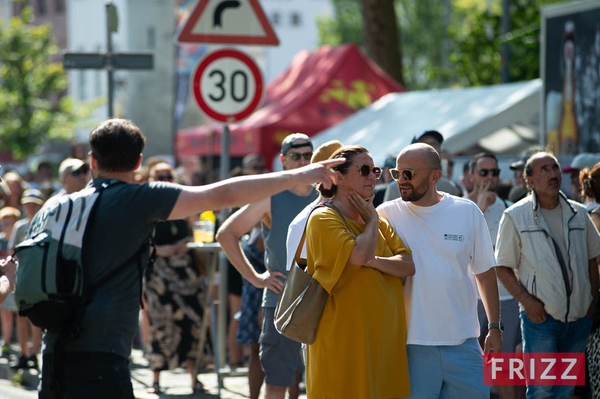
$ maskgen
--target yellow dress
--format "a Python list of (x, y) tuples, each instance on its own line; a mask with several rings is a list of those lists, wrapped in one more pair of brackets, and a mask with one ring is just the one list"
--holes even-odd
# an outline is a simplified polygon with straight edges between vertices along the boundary
[[(333, 209), (323, 207), (315, 210), (310, 216), (306, 234), (308, 271), (330, 294), (318, 328), (315, 342), (307, 347), (307, 397), (311, 399), (335, 398), (372, 399), (400, 398), (410, 396), (410, 387), (406, 349), (406, 323), (402, 280), (371, 268), (348, 264), (348, 260), (355, 245), (355, 239), (364, 229), (364, 225), (348, 220), (352, 235), (348, 232), (343, 220)], [(409, 252), (400, 238), (385, 219), (380, 218), (378, 243), (375, 254), (379, 256), (389, 256), (403, 252)]]

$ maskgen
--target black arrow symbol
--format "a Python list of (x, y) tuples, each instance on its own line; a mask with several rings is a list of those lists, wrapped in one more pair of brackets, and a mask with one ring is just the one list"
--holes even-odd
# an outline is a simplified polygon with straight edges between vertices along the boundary
[(221, 2), (216, 8), (214, 12), (213, 19), (213, 27), (222, 27), (222, 15), (225, 10), (229, 8), (236, 8), (240, 6), (240, 1), (236, 0), (228, 0)]

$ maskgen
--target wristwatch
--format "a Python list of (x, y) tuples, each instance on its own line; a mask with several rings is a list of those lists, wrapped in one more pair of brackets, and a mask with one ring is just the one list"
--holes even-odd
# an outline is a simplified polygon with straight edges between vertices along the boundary
[(489, 323), (488, 324), (488, 330), (496, 328), (500, 330), (502, 333), (504, 330), (504, 326), (502, 322), (491, 322)]

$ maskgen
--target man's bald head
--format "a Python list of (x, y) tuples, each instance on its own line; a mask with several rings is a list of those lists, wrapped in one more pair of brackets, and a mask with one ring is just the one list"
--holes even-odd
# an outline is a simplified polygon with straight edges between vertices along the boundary
[(398, 156), (396, 164), (401, 165), (401, 160), (410, 162), (418, 162), (419, 166), (428, 168), (441, 170), (441, 160), (437, 151), (430, 145), (422, 143), (416, 143), (408, 146), (403, 149)]

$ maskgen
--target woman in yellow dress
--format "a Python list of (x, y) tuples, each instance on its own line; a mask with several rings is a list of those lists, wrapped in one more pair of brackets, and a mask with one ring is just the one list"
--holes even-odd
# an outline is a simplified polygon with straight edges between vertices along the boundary
[(347, 162), (334, 168), (338, 175), (338, 183), (329, 190), (319, 187), (321, 194), (330, 200), (336, 210), (329, 207), (319, 207), (310, 215), (306, 232), (308, 272), (330, 293), (318, 328), (315, 342), (307, 347), (307, 397), (311, 399), (333, 398), (376, 399), (410, 397), (410, 389), (406, 351), (406, 324), (402, 278), (414, 274), (415, 270), (410, 252), (386, 220), (379, 217), (372, 203), (375, 185), (382, 172), (381, 168), (374, 166), (372, 158), (363, 146), (340, 147), (330, 158), (346, 158)]

